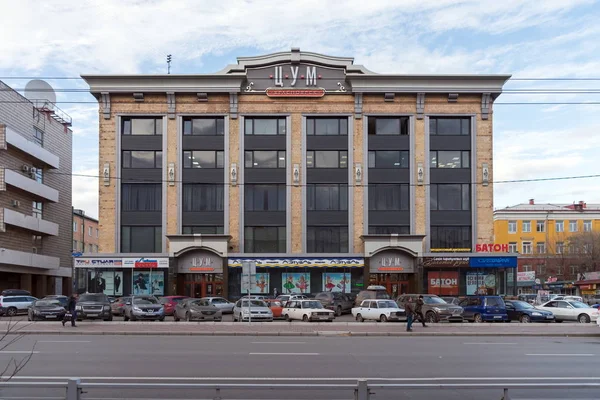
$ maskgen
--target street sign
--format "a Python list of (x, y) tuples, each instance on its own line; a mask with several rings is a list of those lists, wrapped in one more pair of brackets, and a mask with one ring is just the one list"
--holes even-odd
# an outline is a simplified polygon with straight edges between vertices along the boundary
[(256, 274), (256, 262), (252, 261), (243, 261), (242, 264), (242, 274), (245, 276), (251, 276)]
[(80, 252), (73, 252), (72, 255), (74, 257), (81, 257), (82, 255), (82, 253)]

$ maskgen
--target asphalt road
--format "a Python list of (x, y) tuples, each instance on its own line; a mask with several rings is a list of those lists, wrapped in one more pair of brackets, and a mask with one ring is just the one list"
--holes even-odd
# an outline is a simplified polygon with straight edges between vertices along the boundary
[[(375, 339), (355, 337), (244, 337), (66, 336), (32, 335), (23, 338), (0, 352), (0, 366), (6, 365), (12, 358), (21, 359), (34, 349), (34, 353), (30, 361), (13, 381), (63, 381), (69, 377), (80, 377), (84, 382), (203, 383), (270, 384), (299, 383), (308, 389), (280, 389), (268, 391), (223, 389), (219, 395), (224, 399), (353, 399), (353, 390), (309, 389), (311, 384), (351, 384), (363, 377), (375, 383), (398, 384), (456, 384), (469, 385), (487, 383), (503, 385), (530, 383), (543, 385), (535, 389), (518, 389), (509, 391), (512, 399), (598, 399), (600, 388), (561, 390), (547, 387), (552, 384), (571, 384), (600, 383), (600, 375), (597, 368), (600, 353), (600, 340), (595, 338), (443, 337), (384, 337)], [(429, 389), (407, 390), (396, 388), (376, 388), (373, 400), (394, 399), (501, 399), (502, 387), (491, 389), (446, 389), (442, 392)], [(172, 399), (215, 398), (215, 391), (184, 389), (105, 389), (89, 388), (81, 399), (167, 398)], [(11, 388), (0, 393), (2, 399), (39, 398), (62, 395), (58, 390), (50, 389), (39, 391)]]

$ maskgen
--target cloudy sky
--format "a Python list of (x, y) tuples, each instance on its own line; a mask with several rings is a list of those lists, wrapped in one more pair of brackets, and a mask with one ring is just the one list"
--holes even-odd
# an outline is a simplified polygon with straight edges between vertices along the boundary
[[(0, 77), (14, 88), (23, 88), (27, 79), (5, 79), (9, 77), (74, 77), (87, 73), (165, 73), (165, 54), (173, 54), (173, 73), (212, 73), (235, 61), (235, 57), (270, 53), (299, 47), (303, 50), (355, 58), (355, 62), (375, 72), (402, 73), (510, 73), (516, 78), (576, 78), (580, 80), (510, 81), (494, 107), (495, 180), (535, 179), (600, 174), (596, 161), (600, 141), (600, 104), (513, 104), (518, 103), (600, 103), (600, 82), (580, 79), (600, 77), (600, 2), (592, 0), (508, 0), (496, 1), (466, 0), (300, 0), (296, 1), (210, 0), (53, 0), (48, 2), (0, 0), (3, 18), (0, 28)], [(97, 176), (98, 172), (97, 107), (91, 95), (71, 90), (87, 88), (81, 80), (48, 80), (58, 92), (59, 106), (74, 118), (74, 174)], [(600, 202), (600, 178), (591, 178), (533, 183), (498, 183), (495, 187), (495, 206), (499, 208), (536, 198), (536, 202)], [(97, 179), (73, 176), (74, 205), (97, 217)], [(535, 93), (531, 91), (559, 91), (564, 93)]]

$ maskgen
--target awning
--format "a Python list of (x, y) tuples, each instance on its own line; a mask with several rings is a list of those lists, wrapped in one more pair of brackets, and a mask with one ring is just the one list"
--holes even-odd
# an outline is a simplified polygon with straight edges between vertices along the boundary
[(580, 286), (581, 285), (583, 285), (600, 284), (600, 279), (595, 279), (597, 280), (590, 280), (578, 281), (573, 284)]

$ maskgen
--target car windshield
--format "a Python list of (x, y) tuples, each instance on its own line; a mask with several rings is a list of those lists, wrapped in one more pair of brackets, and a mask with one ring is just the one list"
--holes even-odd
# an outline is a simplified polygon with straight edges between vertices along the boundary
[(318, 309), (322, 309), (323, 307), (321, 302), (319, 301), (306, 301), (304, 302), (303, 303), (303, 308), (309, 308)]
[(84, 294), (80, 296), (78, 300), (81, 302), (108, 302), (108, 298), (103, 294)]
[(381, 308), (392, 308), (396, 309), (399, 308), (397, 304), (393, 301), (381, 301), (379, 302), (378, 303), (378, 307)]
[(427, 304), (447, 304), (442, 298), (430, 296), (424, 296), (424, 303)]
[(514, 302), (510, 302), (516, 307), (514, 308), (523, 309), (531, 309), (535, 308), (535, 307), (528, 303), (523, 301), (512, 301)]
[[(267, 307), (266, 303), (260, 300), (250, 300), (250, 306), (253, 307)], [(242, 307), (249, 307), (248, 300), (244, 300), (242, 303)]]
[(34, 303), (34, 306), (39, 307), (53, 307), (61, 305), (57, 302), (59, 301), (51, 300), (39, 300)]
[(571, 301), (570, 303), (573, 307), (578, 308), (592, 308), (588, 305), (577, 301)]
[(159, 304), (159, 302), (156, 298), (152, 297), (137, 297), (133, 299), (133, 304), (143, 305), (154, 304)]

